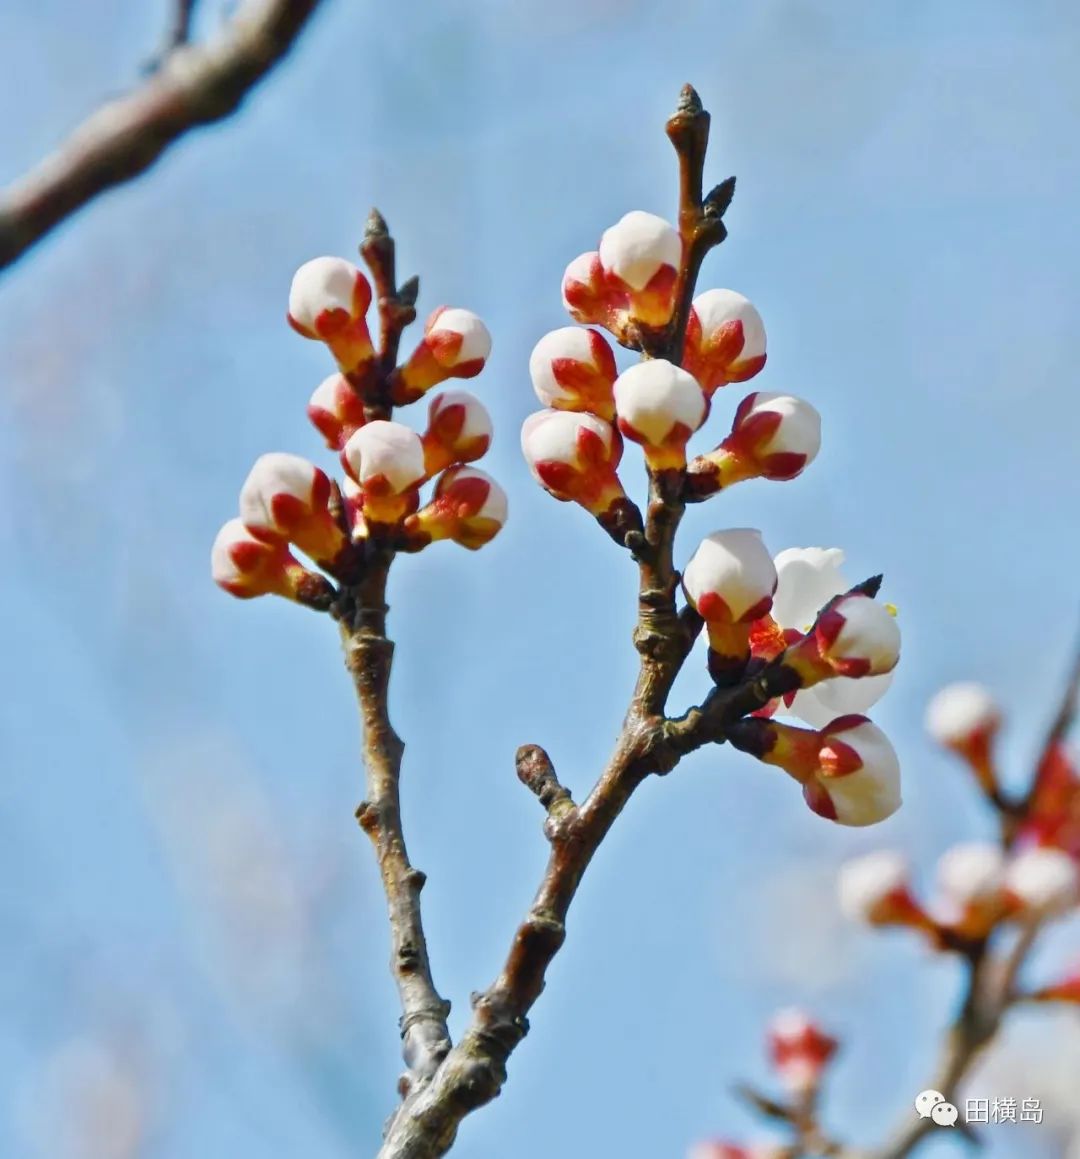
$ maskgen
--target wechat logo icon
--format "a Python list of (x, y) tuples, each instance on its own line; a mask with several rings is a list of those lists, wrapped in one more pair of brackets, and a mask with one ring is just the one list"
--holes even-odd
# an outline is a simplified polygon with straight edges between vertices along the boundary
[(958, 1118), (957, 1108), (946, 1100), (940, 1092), (930, 1089), (919, 1092), (914, 1101), (914, 1106), (920, 1118), (929, 1118), (938, 1126), (950, 1127), (954, 1125)]

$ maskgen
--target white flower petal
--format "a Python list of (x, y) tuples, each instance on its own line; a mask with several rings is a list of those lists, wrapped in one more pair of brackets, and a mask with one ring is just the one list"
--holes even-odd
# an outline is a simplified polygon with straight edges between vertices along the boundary
[(822, 606), (835, 596), (848, 590), (851, 586), (839, 570), (846, 556), (840, 548), (789, 548), (779, 553), (774, 559), (778, 580), (772, 615), (781, 627), (803, 631), (813, 622)]

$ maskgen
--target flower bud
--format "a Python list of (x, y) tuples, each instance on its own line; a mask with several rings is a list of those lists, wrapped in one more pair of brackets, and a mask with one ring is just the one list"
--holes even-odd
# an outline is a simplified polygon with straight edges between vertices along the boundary
[(239, 503), (240, 517), (247, 528), (261, 537), (287, 539), (319, 563), (331, 563), (345, 544), (345, 535), (328, 510), (331, 488), (329, 477), (316, 466), (299, 456), (283, 453), (269, 453), (261, 456), (251, 470), (241, 489)]
[(1022, 851), (1012, 858), (1005, 869), (1004, 885), (1010, 902), (1010, 910), (1017, 915), (1044, 918), (1061, 915), (1074, 907), (1080, 899), (1080, 870), (1074, 860), (1062, 850), (1049, 847), (1037, 847)]
[(1001, 723), (1001, 713), (995, 700), (986, 688), (974, 682), (960, 682), (946, 686), (935, 695), (927, 709), (925, 726), (932, 738), (958, 755), (968, 763), (985, 792), (997, 793), (997, 779), (993, 756), (993, 744)]
[(258, 538), (246, 528), (241, 518), (233, 518), (220, 529), (211, 549), (211, 571), (214, 582), (229, 594), (245, 599), (270, 594), (275, 594), (294, 601), (325, 606), (334, 595), (334, 589), (325, 577), (307, 570), (292, 556), (283, 540), (269, 541)]
[(423, 444), (419, 435), (403, 424), (385, 420), (377, 420), (363, 426), (351, 436), (343, 450), (343, 462), (363, 491), (362, 510), (368, 523), (395, 523), (415, 508), (418, 498), (417, 488), (426, 476)]
[(838, 892), (841, 911), (849, 920), (863, 922), (875, 926), (898, 925), (925, 927), (931, 923), (911, 892), (910, 871), (906, 858), (893, 850), (880, 850), (848, 861), (841, 867), (838, 880)]
[(340, 451), (352, 434), (364, 424), (365, 418), (362, 400), (344, 376), (339, 373), (328, 377), (316, 388), (309, 401), (307, 408), (308, 418), (324, 438), (329, 449)]
[(298, 269), (292, 280), (289, 298), (288, 322), (303, 337), (325, 341), (343, 372), (352, 372), (372, 358), (374, 352), (365, 316), (371, 300), (371, 287), (360, 270), (347, 260), (331, 257), (320, 257), (307, 262)]
[(598, 519), (608, 532), (632, 518), (636, 509), (626, 495), (616, 472), (622, 453), (622, 442), (616, 429), (609, 423), (591, 414), (546, 409), (531, 416), (523, 424), (521, 440), (523, 454), (535, 479), (558, 500), (577, 502)]
[(762, 541), (760, 532), (753, 529), (731, 529), (713, 533), (701, 542), (684, 570), (682, 584), (688, 600), (705, 622), (710, 648), (709, 668), (715, 680), (722, 682), (741, 673), (750, 654), (750, 635), (752, 623), (768, 613), (776, 585), (776, 573), (771, 556)]
[(483, 471), (465, 466), (454, 466), (440, 476), (431, 501), (405, 521), (404, 528), (407, 535), (417, 538), (419, 542), (450, 539), (471, 550), (476, 550), (491, 541), (506, 522), (508, 511), (507, 495), (498, 483)]
[(825, 1066), (837, 1051), (838, 1042), (829, 1036), (802, 1011), (793, 1007), (776, 1012), (767, 1029), (767, 1042), (770, 1060), (785, 1088), (793, 1095), (805, 1095), (819, 1085)]
[(697, 379), (709, 398), (718, 387), (727, 383), (745, 381), (759, 372), (766, 362), (766, 336), (762, 320), (756, 309), (743, 295), (731, 290), (713, 289), (702, 294), (693, 301), (688, 319), (682, 365)]
[(803, 689), (836, 675), (852, 678), (881, 675), (892, 671), (899, 659), (900, 633), (895, 618), (888, 609), (868, 596), (855, 591), (838, 597), (828, 604), (808, 634), (785, 653), (784, 665), (800, 674)]
[(773, 480), (789, 480), (799, 475), (816, 456), (820, 448), (820, 415), (810, 404), (793, 396), (764, 392), (757, 392), (746, 397), (737, 409), (731, 433), (715, 450), (694, 460), (689, 467), (688, 490), (693, 494), (702, 497), (745, 479), (760, 477)]
[(1003, 897), (1004, 857), (999, 846), (986, 842), (960, 843), (946, 851), (938, 861), (937, 880), (947, 912), (945, 916), (952, 927), (966, 936), (980, 937), (988, 933), (1002, 912)]
[(484, 455), (490, 446), (493, 432), (490, 415), (478, 398), (463, 390), (450, 390), (439, 394), (433, 399), (429, 408), (428, 429), (422, 438), (427, 476), (432, 477), (451, 465), (476, 461)]
[(899, 760), (886, 735), (864, 716), (854, 714), (836, 719), (821, 730), (802, 729), (759, 717), (746, 718), (728, 726), (726, 737), (735, 747), (784, 770), (802, 785), (804, 797), (811, 810), (842, 825), (860, 827), (877, 823), (891, 816), (901, 805)]
[(646, 461), (651, 469), (682, 468), (686, 463), (685, 450), (687, 441), (704, 421), (706, 408), (705, 398), (696, 380), (682, 369), (665, 360), (653, 359), (635, 365), (620, 375), (613, 386), (619, 428), (625, 436), (643, 445)]
[(601, 325), (617, 335), (621, 334), (627, 323), (627, 297), (625, 293), (607, 281), (598, 252), (592, 251), (580, 255), (569, 264), (564, 274), (562, 285), (563, 305), (575, 321), (588, 325)]
[(613, 388), (617, 373), (614, 355), (606, 339), (597, 331), (571, 327), (564, 327), (548, 333), (536, 345), (529, 359), (529, 371), (535, 391), (544, 406), (560, 410), (590, 412), (608, 421), (613, 421), (615, 416)]
[(491, 351), (491, 337), (482, 320), (474, 313), (466, 309), (441, 306), (432, 313), (425, 324), (424, 337), (408, 360), (397, 372), (393, 389), (394, 402), (401, 404), (414, 401), (433, 386), (449, 378), (472, 378), (481, 372)]
[(627, 295), (630, 316), (640, 323), (651, 326), (664, 326), (670, 319), (675, 305), (675, 292), (682, 255), (682, 242), (678, 231), (664, 219), (641, 210), (628, 213), (602, 235), (598, 251), (601, 266), (608, 282)]

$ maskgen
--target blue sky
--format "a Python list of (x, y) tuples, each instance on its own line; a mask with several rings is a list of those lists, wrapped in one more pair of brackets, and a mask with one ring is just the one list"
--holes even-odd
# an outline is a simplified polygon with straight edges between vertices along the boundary
[[(875, 831), (846, 831), (813, 817), (781, 775), (727, 750), (697, 754), (672, 777), (646, 785), (598, 857), (503, 1097), (462, 1128), (462, 1157), (540, 1159), (574, 1140), (574, 1155), (677, 1156), (700, 1134), (762, 1134), (728, 1093), (735, 1078), (764, 1079), (760, 1027), (777, 1005), (807, 1004), (845, 1039), (826, 1118), (860, 1144), (878, 1140), (922, 1086), (958, 976), (904, 940), (845, 929), (831, 897), (834, 867), (854, 852), (901, 843), (927, 868), (950, 842), (991, 832), (963, 777), (921, 735), (923, 705), (941, 682), (976, 675), (1009, 706), (1008, 754), (1019, 775), (1048, 719), (1078, 621), (1076, 314), (1080, 304), (1079, 16), (1065, 1), (859, 4), (772, 0), (750, 4), (460, 0), (421, 11), (329, 0), (292, 58), (229, 124), (190, 136), (146, 178), (97, 202), (0, 279), (0, 590), (6, 608), (0, 710), (0, 985), (0, 1153), (33, 1155), (26, 1122), (44, 1061), (74, 1038), (138, 1043), (153, 1081), (154, 1156), (338, 1156), (372, 1152), (399, 1068), (382, 901), (352, 810), (361, 794), (355, 713), (331, 624), (276, 601), (231, 602), (208, 582), (208, 546), (256, 455), (271, 449), (320, 456), (302, 408), (328, 363), (282, 323), (290, 274), (311, 255), (354, 252), (368, 207), (378, 204), (398, 238), (401, 271), (420, 273), (422, 313), (445, 301), (478, 310), (494, 333), (494, 356), (475, 386), (497, 423), (488, 467), (511, 493), (512, 522), (477, 556), (448, 547), (403, 560), (393, 576), (394, 718), (408, 745), (404, 792), (411, 849), (431, 878), (424, 900), (437, 981), (463, 1025), (468, 993), (491, 980), (544, 861), (539, 811), (512, 775), (516, 745), (542, 742), (575, 791), (590, 784), (611, 746), (633, 679), (633, 569), (581, 512), (553, 502), (532, 483), (517, 450), (520, 421), (536, 406), (525, 367), (535, 339), (561, 323), (561, 270), (629, 208), (673, 214), (676, 172), (662, 126), (683, 81), (694, 82), (714, 117), (710, 177), (739, 176), (728, 242), (707, 261), (700, 285), (738, 288), (759, 306), (769, 331), (770, 365), (754, 385), (806, 396), (823, 413), (823, 454), (794, 484), (749, 484), (690, 513), (679, 553), (717, 526), (760, 526), (769, 546), (844, 546), (853, 579), (882, 570), (904, 630), (904, 658), (892, 691), (874, 713), (903, 757), (906, 808)], [(19, 174), (151, 54), (164, 19), (158, 5), (41, 0), (0, 10), (0, 90), (15, 110), (0, 123), (0, 182)], [(1037, 1155), (1053, 1132), (1020, 1138), (999, 1127), (992, 1155)], [(703, 692), (700, 673), (679, 683), (676, 710)]]

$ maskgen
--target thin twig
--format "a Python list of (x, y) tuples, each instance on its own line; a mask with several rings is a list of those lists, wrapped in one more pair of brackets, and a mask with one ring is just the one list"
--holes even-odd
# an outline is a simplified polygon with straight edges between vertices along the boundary
[(197, 0), (175, 0), (172, 23), (166, 41), (166, 52), (170, 51), (189, 42), (192, 21)]
[(415, 1084), (429, 1079), (451, 1047), (447, 1023), (450, 1006), (435, 989), (421, 917), (420, 894), (426, 877), (410, 863), (402, 828), (399, 785), (403, 744), (390, 722), (387, 705), (394, 644), (386, 638), (386, 579), (392, 556), (389, 552), (371, 559), (364, 581), (349, 593), (350, 605), (339, 610), (346, 663), (354, 681), (362, 720), (367, 797), (357, 810), (357, 819), (374, 844), (388, 906), (392, 941), (391, 969), (397, 983), (402, 1009), (401, 1027), (404, 1059), (409, 1071), (399, 1086), (403, 1095)]
[(1044, 770), (1053, 758), (1056, 748), (1061, 745), (1072, 726), (1080, 709), (1080, 639), (1074, 647), (1072, 666), (1063, 688), (1056, 713), (1039, 751), (1035, 775), (1025, 798), (1017, 808), (1024, 814), (1041, 786)]
[[(291, 48), (320, 0), (247, 0), (217, 35), (203, 44), (179, 43), (140, 87), (96, 110), (56, 151), (0, 193), (0, 269), (4, 269), (66, 219), (103, 192), (136, 177), (150, 167), (165, 149), (192, 129), (221, 120), (236, 110), (248, 93)], [(186, 40), (190, 5), (179, 4), (178, 24)]]

